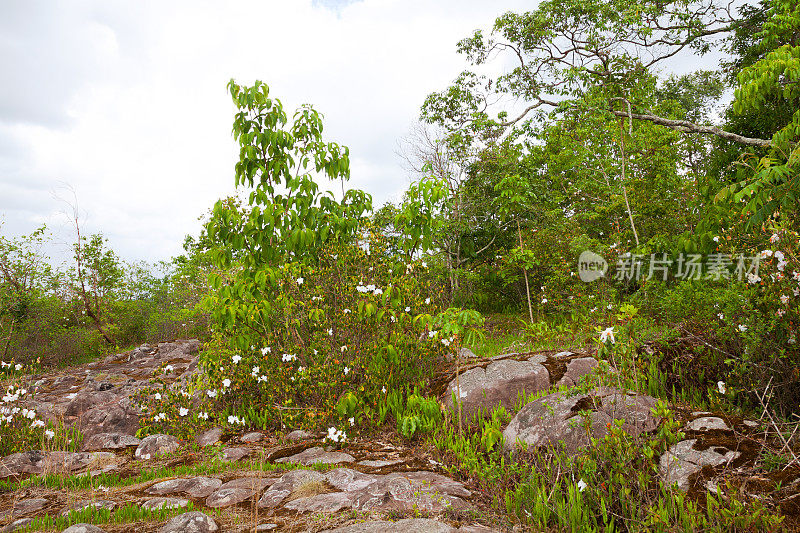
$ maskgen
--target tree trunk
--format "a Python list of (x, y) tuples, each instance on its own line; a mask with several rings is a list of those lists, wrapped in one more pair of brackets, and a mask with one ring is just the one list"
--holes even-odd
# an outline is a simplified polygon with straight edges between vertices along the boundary
[[(526, 289), (527, 301), (529, 313), (529, 317), (532, 324), (534, 320), (532, 312), (532, 307), (531, 298), (527, 273), (527, 269), (523, 267), (522, 269), (523, 271)], [(518, 220), (517, 219), (518, 235), (521, 252), (523, 248), (523, 243), (521, 233), (521, 228)]]

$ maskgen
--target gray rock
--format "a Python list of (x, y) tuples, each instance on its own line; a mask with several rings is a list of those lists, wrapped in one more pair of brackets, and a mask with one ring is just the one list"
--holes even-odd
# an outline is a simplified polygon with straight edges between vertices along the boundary
[(156, 434), (145, 437), (137, 448), (134, 455), (137, 459), (148, 459), (173, 452), (179, 449), (180, 445), (178, 440), (174, 436), (163, 434)]
[(226, 461), (233, 462), (240, 460), (243, 458), (248, 456), (251, 452), (248, 448), (236, 447), (231, 448), (226, 448), (223, 455), (222, 460)]
[(273, 508), (279, 505), (292, 493), (304, 485), (315, 483), (321, 483), (326, 480), (326, 476), (319, 472), (310, 470), (295, 470), (286, 473), (267, 490), (261, 497), (258, 502), (258, 508)]
[(3, 458), (0, 462), (0, 476), (4, 477), (13, 476), (17, 476), (21, 474), (38, 474), (42, 472), (42, 463), (45, 457), (44, 452), (38, 451), (26, 451), (12, 454)]
[(256, 527), (256, 531), (258, 532), (265, 531), (271, 531), (276, 529), (279, 527), (278, 524), (272, 523), (263, 523), (265, 524), (260, 524)]
[(384, 520), (362, 522), (330, 530), (326, 530), (322, 533), (452, 533), (454, 528), (444, 523), (432, 519), (422, 518), (413, 518), (400, 520), (396, 522), (382, 521)]
[(101, 500), (90, 500), (79, 502), (65, 508), (62, 512), (62, 516), (66, 516), (73, 512), (78, 512), (92, 508), (97, 509), (114, 510), (118, 504), (112, 501), (99, 499)]
[(163, 509), (175, 509), (185, 507), (188, 505), (189, 501), (185, 499), (166, 497), (156, 497), (145, 500), (141, 505), (142, 508), (150, 510)]
[(356, 491), (365, 488), (378, 480), (378, 476), (365, 474), (359, 472), (348, 468), (339, 468), (329, 471), (325, 476), (328, 483), (337, 489), (343, 491)]
[(237, 504), (250, 498), (256, 494), (256, 491), (250, 489), (244, 488), (231, 487), (231, 488), (220, 489), (212, 493), (206, 500), (206, 505), (211, 508), (228, 507)]
[(48, 504), (48, 500), (45, 498), (30, 498), (17, 501), (13, 504), (12, 513), (12, 518), (16, 518), (33, 514), (41, 510)]
[(146, 492), (150, 494), (162, 495), (180, 493), (185, 493), (194, 498), (205, 498), (221, 487), (222, 483), (220, 479), (198, 476), (199, 477), (174, 479), (166, 480), (155, 484), (148, 488)]
[(30, 518), (20, 518), (1, 528), (0, 529), (0, 533), (9, 533), (14, 531), (18, 529), (21, 529), (27, 526), (34, 519)]
[(250, 432), (245, 434), (240, 437), (241, 442), (248, 443), (255, 443), (260, 441), (264, 439), (264, 434), (260, 432)]
[[(583, 357), (570, 360), (567, 364), (567, 368), (565, 373), (555, 385), (562, 386), (573, 386), (577, 385), (582, 377), (591, 373), (597, 365), (598, 361), (592, 357)], [(561, 352), (568, 354), (572, 354), (569, 352)], [(557, 353), (555, 357), (560, 356)]]
[(363, 489), (348, 493), (352, 502), (352, 508), (363, 511), (413, 511), (417, 510), (434, 513), (441, 512), (449, 508), (456, 510), (466, 509), (470, 507), (459, 495), (466, 496), (470, 494), (462, 485), (448, 478), (429, 472), (409, 472), (407, 473), (395, 473), (384, 476), (379, 476), (375, 482), (368, 485)]
[(655, 398), (608, 387), (594, 389), (587, 394), (570, 395), (562, 393), (553, 393), (528, 404), (515, 416), (503, 432), (505, 451), (514, 451), (520, 441), (530, 447), (547, 446), (562, 446), (571, 453), (590, 444), (590, 438), (600, 438), (608, 433), (608, 425), (615, 420), (624, 420), (622, 427), (627, 433), (635, 436), (643, 432), (654, 430), (658, 422), (652, 414), (652, 409), (656, 404)]
[(480, 367), (473, 368), (461, 374), (459, 378), (450, 382), (441, 400), (449, 409), (456, 409), (453, 399), (454, 394), (462, 402), (462, 416), (468, 418), (480, 411), (489, 412), (500, 404), (509, 410), (513, 410), (519, 395), (523, 391), (528, 394), (548, 389), (550, 385), (549, 371), (540, 364), (529, 360), (521, 361), (506, 358), (490, 362), (485, 369)]
[(659, 460), (659, 473), (666, 484), (676, 484), (680, 490), (689, 490), (689, 478), (694, 474), (701, 471), (704, 466), (716, 466), (729, 463), (740, 456), (740, 452), (718, 447), (709, 448), (702, 450), (694, 449), (697, 439), (689, 439), (677, 443), (664, 453)]
[(62, 533), (105, 533), (104, 530), (92, 524), (80, 523), (82, 524), (75, 524), (62, 531)]
[(733, 430), (724, 420), (718, 417), (710, 416), (703, 416), (688, 423), (684, 429), (695, 431), (722, 430), (727, 431)]
[(352, 508), (353, 502), (351, 494), (343, 492), (330, 493), (320, 494), (308, 497), (293, 500), (284, 505), (284, 508), (299, 512), (308, 512), (332, 514), (342, 510)]
[(274, 462), (281, 463), (289, 463), (300, 464), (305, 466), (309, 466), (315, 464), (327, 464), (350, 463), (355, 462), (355, 458), (347, 453), (341, 452), (329, 452), (320, 447), (313, 447), (291, 456), (278, 459)]
[(276, 479), (270, 478), (264, 478), (253, 476), (249, 476), (231, 480), (223, 484), (219, 489), (236, 488), (244, 488), (259, 492), (275, 483)]
[(197, 435), (196, 440), (199, 445), (203, 447), (213, 445), (219, 442), (224, 433), (221, 428), (214, 428)]
[(382, 467), (395, 465), (403, 463), (405, 461), (402, 459), (389, 459), (385, 460), (363, 460), (358, 462), (357, 464), (363, 466), (374, 468), (382, 468)]
[(83, 451), (89, 451), (113, 449), (119, 449), (141, 445), (141, 440), (131, 435), (120, 433), (97, 433), (84, 440), (82, 447)]
[(304, 430), (294, 430), (286, 435), (286, 439), (293, 441), (297, 441), (302, 440), (309, 439), (314, 437), (314, 435)]
[(207, 515), (198, 511), (192, 511), (177, 516), (173, 518), (164, 526), (159, 531), (159, 533), (211, 533), (217, 531), (219, 528), (215, 521)]

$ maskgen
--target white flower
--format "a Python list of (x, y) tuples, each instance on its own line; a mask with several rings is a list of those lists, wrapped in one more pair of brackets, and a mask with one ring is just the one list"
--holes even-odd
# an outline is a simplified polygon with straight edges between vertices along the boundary
[(206, 393), (208, 397), (213, 398), (215, 398), (217, 395), (217, 391), (215, 390), (208, 390)]
[(301, 366), (299, 366), (297, 370), (298, 373), (303, 372), (305, 369), (305, 367)]
[(381, 390), (381, 392), (385, 394), (387, 391), (387, 390), (385, 386), (383, 386)]
[(52, 430), (51, 429), (47, 429), (44, 433), (45, 437), (49, 440), (53, 438), (55, 436), (55, 432)]
[(783, 261), (785, 257), (782, 251), (776, 250), (773, 254), (774, 258), (778, 260), (779, 261)]
[(262, 355), (266, 356), (267, 354), (271, 353), (271, 347), (263, 347), (261, 351)]
[(18, 363), (17, 363), (14, 368), (18, 371), (22, 369), (23, 365)]
[(328, 430), (328, 434), (326, 438), (335, 442), (339, 441), (338, 440), (338, 430), (334, 427), (329, 427)]
[(154, 399), (159, 400), (163, 399), (162, 398), (162, 395), (159, 393), (155, 393), (154, 398)]
[(344, 367), (343, 371), (345, 375), (348, 375), (350, 371), (350, 368), (346, 366), (347, 367)]
[(285, 362), (289, 362), (293, 361), (297, 359), (297, 356), (293, 354), (286, 354), (285, 352), (282, 356), (282, 361)]
[(774, 244), (775, 243), (779, 241), (779, 236), (778, 234), (774, 234), (770, 237), (769, 242)]
[(360, 293), (366, 293), (368, 288), (362, 285), (358, 285), (357, 287), (356, 285), (356, 290)]
[(781, 294), (780, 299), (783, 304), (787, 304), (788, 303), (790, 298), (789, 297), (788, 295), (782, 295)]
[(600, 341), (605, 344), (609, 339), (613, 345), (615, 342), (614, 331), (614, 327), (609, 327), (601, 332), (600, 337)]
[(237, 364), (241, 361), (242, 357), (239, 355), (234, 355), (232, 358), (232, 360), (233, 364)]
[(715, 236), (713, 239), (714, 242), (719, 242), (719, 236)]
[(31, 424), (31, 428), (33, 428), (44, 427), (45, 425), (44, 421), (40, 420), (34, 420)]
[(726, 385), (724, 381), (718, 381), (717, 386), (719, 393), (724, 395), (725, 393), (726, 395)]
[(739, 325), (738, 328), (740, 331), (741, 332), (746, 332), (748, 328), (744, 325)]
[(182, 417), (187, 416), (189, 412), (188, 408), (181, 407), (179, 410), (179, 415)]
[(722, 313), (720, 313), (717, 315), (720, 320), (724, 320), (724, 314)]
[(355, 421), (354, 417), (350, 417), (349, 419), (349, 423), (351, 427), (355, 425)]
[(430, 304), (431, 302), (431, 298), (427, 298), (426, 297), (425, 304)]
[(8, 363), (4, 361), (0, 361), (0, 365), (2, 368), (11, 367), (12, 365), (12, 363)]
[(794, 334), (792, 334), (788, 339), (788, 343), (793, 345), (794, 344), (796, 343), (796, 338)]
[(302, 277), (298, 277), (296, 281), (298, 285), (302, 285), (304, 281), (304, 278)]
[(421, 265), (423, 268), (427, 268), (427, 263), (423, 261), (421, 264)]
[(342, 345), (340, 349), (342, 353), (346, 352), (348, 349), (349, 348), (345, 345)]
[(260, 371), (260, 367), (258, 366), (254, 366), (251, 372), (253, 376), (257, 376)]
[(428, 332), (428, 337), (431, 338), (435, 337), (437, 333), (437, 331), (436, 330), (432, 330)]
[(442, 338), (441, 341), (445, 346), (449, 346), (451, 344), (452, 340), (453, 339), (450, 339)]
[(229, 415), (227, 419), (228, 423), (230, 424), (234, 424), (238, 422), (239, 421), (238, 417), (233, 415)]
[(202, 412), (198, 414), (198, 418), (205, 420), (206, 420), (209, 418), (209, 414), (206, 412)]
[(226, 388), (230, 387), (231, 383), (231, 380), (227, 378), (225, 379), (224, 379), (222, 383), (224, 388)]
[(593, 313), (597, 310), (597, 307), (595, 307), (591, 309), (590, 312)]
[(800, 288), (794, 288), (793, 291), (793, 295), (796, 297), (800, 296)]
[(780, 309), (777, 311), (777, 315), (780, 317), (784, 316), (784, 315), (786, 311), (784, 309)]
[(347, 314), (351, 312), (352, 311), (348, 308), (345, 308), (343, 311), (344, 314)]
[(788, 261), (782, 260), (780, 260), (777, 264), (776, 266), (779, 271), (782, 272), (783, 272), (785, 268), (788, 264)]
[(329, 336), (333, 336), (333, 330), (334, 329), (330, 328), (327, 331), (327, 332)]
[(761, 281), (761, 277), (756, 274), (752, 273), (748, 273), (747, 275), (748, 281), (750, 284), (755, 284)]
[(405, 312), (407, 313), (411, 311), (411, 308), (407, 306), (406, 308), (405, 306)]
[(613, 309), (613, 304), (608, 304), (607, 309), (609, 310)]
[(545, 304), (549, 301), (545, 298), (542, 298), (542, 299), (541, 303), (544, 304)]
[(171, 364), (164, 367), (164, 373), (171, 372), (175, 369), (174, 368)]
[(374, 296), (375, 295), (382, 295), (383, 293), (382, 289), (378, 288), (373, 291)]
[(586, 482), (582, 479), (581, 478), (577, 484), (577, 485), (579, 492), (583, 492), (588, 486)]

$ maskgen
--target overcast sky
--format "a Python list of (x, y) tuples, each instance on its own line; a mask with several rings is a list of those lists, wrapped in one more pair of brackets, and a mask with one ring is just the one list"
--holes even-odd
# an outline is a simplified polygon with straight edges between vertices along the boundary
[(45, 222), (64, 244), (71, 239), (64, 201), (77, 197), (85, 233), (102, 232), (124, 259), (156, 261), (180, 253), (184, 235), (199, 233), (199, 218), (219, 198), (233, 193), (233, 167), (238, 153), (230, 132), (234, 109), (225, 87), (230, 77), (247, 84), (258, 78), (268, 84), (290, 113), (301, 103), (311, 103), (324, 114), (327, 138), (351, 147), (351, 185), (373, 193), (376, 206), (400, 197), (409, 177), (396, 153), (399, 139), (408, 134), (426, 94), (445, 88), (467, 64), (456, 52), (456, 42), (478, 28), (488, 29), (501, 12), (532, 9), (532, 1), (413, 0), (153, 1), (72, 0), (68, 1), (3, 0), (0, 4), (0, 214), (3, 236), (26, 234)]

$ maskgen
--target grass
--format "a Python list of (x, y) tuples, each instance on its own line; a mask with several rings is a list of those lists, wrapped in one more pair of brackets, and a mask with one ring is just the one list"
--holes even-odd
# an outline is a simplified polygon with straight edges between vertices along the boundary
[(146, 509), (136, 504), (126, 504), (113, 511), (102, 509), (91, 508), (75, 512), (71, 512), (66, 516), (54, 516), (46, 515), (34, 518), (27, 526), (16, 531), (26, 531), (63, 530), (71, 525), (80, 523), (103, 524), (129, 524), (142, 521), (164, 521), (176, 515), (194, 510), (194, 505), (190, 501), (187, 506), (179, 508)]

